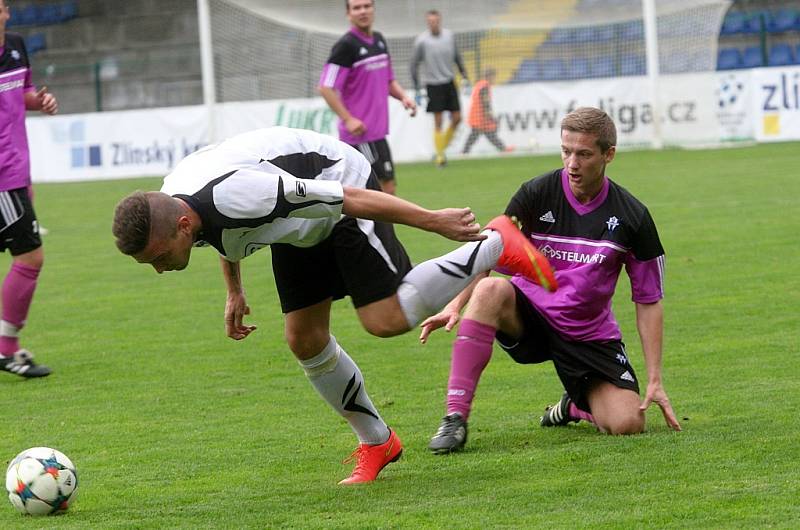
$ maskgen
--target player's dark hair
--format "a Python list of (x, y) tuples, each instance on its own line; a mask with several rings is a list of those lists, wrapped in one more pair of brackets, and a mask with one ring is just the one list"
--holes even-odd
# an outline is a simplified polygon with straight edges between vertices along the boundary
[(151, 225), (151, 214), (149, 202), (145, 193), (141, 191), (136, 191), (122, 200), (116, 207), (112, 229), (113, 234), (116, 238), (116, 246), (123, 254), (130, 255), (136, 254), (144, 250), (149, 240)]
[(611, 146), (616, 146), (617, 138), (617, 134), (615, 125), (613, 121), (607, 113), (600, 109), (592, 107), (580, 107), (564, 117), (561, 123), (561, 130), (591, 134), (597, 137), (596, 143), (604, 154)]
[[(350, 7), (350, 0), (345, 0), (346, 12), (349, 13)], [(375, 1), (375, 0), (371, 0), (371, 3), (374, 7)]]
[(441, 16), (441, 14), (438, 10), (434, 9), (431, 9), (426, 12), (426, 16)]

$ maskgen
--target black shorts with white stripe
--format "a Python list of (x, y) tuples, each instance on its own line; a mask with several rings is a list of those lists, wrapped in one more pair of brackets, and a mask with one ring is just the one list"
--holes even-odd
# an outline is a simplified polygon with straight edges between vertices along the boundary
[(13, 256), (21, 255), (41, 247), (41, 242), (38, 223), (27, 187), (12, 190), (0, 191), (0, 252), (8, 249)]
[[(273, 272), (283, 314), (308, 307), (329, 298), (340, 299), (349, 294), (356, 308), (387, 298), (395, 293), (403, 278), (413, 267), (404, 248), (396, 236), (393, 225), (369, 220), (345, 217), (335, 225), (330, 236), (322, 242), (311, 247), (303, 248), (287, 244), (271, 244)], [(370, 176), (368, 188), (379, 189), (375, 177)]]
[(351, 145), (360, 152), (361, 152), (371, 165), (379, 181), (382, 182), (390, 181), (395, 179), (395, 173), (390, 149), (386, 139), (381, 139), (372, 142), (368, 142)]
[(623, 342), (619, 340), (603, 341), (569, 341), (560, 336), (536, 309), (527, 297), (518, 287), (514, 286), (516, 294), (516, 309), (524, 326), (523, 336), (517, 340), (498, 331), (496, 335), (497, 343), (519, 364), (534, 364), (552, 360), (559, 378), (568, 394), (580, 409), (591, 412), (588, 400), (588, 392), (596, 381), (606, 381), (618, 387), (640, 393), (636, 375), (628, 359)]

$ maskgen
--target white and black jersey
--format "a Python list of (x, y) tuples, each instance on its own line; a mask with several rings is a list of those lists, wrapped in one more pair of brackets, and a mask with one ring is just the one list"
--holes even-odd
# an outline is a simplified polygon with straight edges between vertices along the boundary
[(275, 127), (246, 133), (201, 150), (185, 158), (165, 179), (161, 191), (186, 201), (200, 216), (203, 228), (198, 244), (210, 243), (228, 260), (237, 261), (270, 244), (286, 243), (302, 247), (314, 246), (329, 236), (335, 224), (340, 221), (343, 202), (343, 185), (365, 188), (371, 173), (370, 166), (361, 154), (335, 139), (309, 131)]
[(393, 225), (343, 216), (344, 186), (380, 190), (379, 185), (368, 161), (354, 148), (334, 138), (305, 130), (275, 127), (242, 134), (188, 156), (166, 177), (161, 191), (185, 201), (201, 218), (202, 228), (195, 245), (211, 244), (228, 261), (238, 261), (268, 245), (272, 246), (273, 268), (283, 311), (288, 312), (306, 307), (330, 297), (336, 299), (350, 294), (356, 307), (382, 299), (394, 293), (401, 279), (412, 268), (407, 254), (395, 236)]

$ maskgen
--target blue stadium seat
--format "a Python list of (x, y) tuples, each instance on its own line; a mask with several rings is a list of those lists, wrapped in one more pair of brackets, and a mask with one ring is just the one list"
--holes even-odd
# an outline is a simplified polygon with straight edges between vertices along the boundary
[(77, 0), (68, 0), (61, 3), (60, 6), (60, 11), (61, 21), (65, 21), (70, 20), (78, 16), (78, 7)]
[(549, 38), (547, 42), (549, 44), (561, 44), (570, 43), (575, 42), (574, 29), (570, 28), (554, 28), (550, 33)]
[(731, 35), (745, 32), (745, 27), (746, 17), (744, 13), (737, 11), (733, 12), (730, 12), (725, 16), (721, 30), (721, 35)]
[(583, 26), (575, 29), (575, 42), (580, 43), (587, 43), (594, 42), (596, 37), (596, 29), (592, 26)]
[(24, 7), (17, 9), (14, 15), (19, 25), (35, 25), (38, 19), (37, 16), (37, 7), (34, 5), (29, 5)]
[(644, 29), (642, 21), (634, 21), (622, 24), (620, 28), (620, 37), (624, 40), (642, 40), (644, 37)]
[(567, 74), (567, 78), (572, 79), (583, 79), (591, 77), (590, 64), (589, 60), (585, 58), (574, 58), (569, 64)]
[(768, 66), (782, 66), (794, 64), (795, 60), (792, 48), (789, 44), (775, 44), (770, 48), (768, 60)]
[(512, 79), (511, 83), (523, 83), (530, 82), (541, 79), (541, 66), (539, 61), (535, 59), (526, 59), (521, 63)]
[(771, 17), (769, 11), (763, 10), (758, 10), (750, 13), (745, 22), (744, 33), (756, 34), (768, 28), (771, 20)]
[(800, 12), (794, 9), (783, 8), (774, 13), (767, 28), (770, 33), (781, 33), (800, 29)]
[(44, 33), (35, 33), (28, 36), (25, 40), (25, 46), (29, 54), (32, 55), (42, 50), (46, 49), (46, 41)]
[(620, 58), (620, 74), (624, 76), (630, 76), (645, 75), (646, 71), (646, 61), (644, 56), (640, 55), (625, 55)]
[(595, 28), (595, 32), (594, 39), (597, 42), (605, 42), (614, 40), (616, 37), (616, 30), (614, 25), (603, 25)]
[(60, 9), (58, 5), (54, 4), (46, 4), (37, 7), (37, 24), (42, 25), (48, 25), (60, 23)]
[(616, 75), (615, 68), (614, 58), (610, 56), (601, 56), (590, 61), (590, 71), (591, 77), (612, 77)]
[(762, 50), (760, 46), (753, 46), (745, 49), (743, 54), (742, 65), (743, 68), (751, 68), (764, 66)]
[(564, 79), (567, 73), (563, 60), (559, 59), (550, 59), (542, 62), (541, 73), (541, 79), (543, 80), (550, 81)]
[(739, 49), (734, 48), (719, 49), (717, 64), (717, 70), (724, 70), (737, 69), (742, 67), (742, 58)]

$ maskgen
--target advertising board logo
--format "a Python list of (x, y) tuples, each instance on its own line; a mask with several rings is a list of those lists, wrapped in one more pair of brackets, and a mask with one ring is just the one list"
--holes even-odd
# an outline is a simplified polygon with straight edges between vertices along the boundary
[(68, 143), (70, 151), (70, 167), (74, 169), (92, 167), (102, 167), (102, 147), (98, 144), (90, 144), (86, 142), (86, 125), (84, 121), (76, 121), (69, 124), (65, 137), (61, 138), (65, 143)]
[(736, 106), (743, 94), (745, 89), (745, 85), (742, 79), (734, 73), (720, 78), (717, 92), (719, 109), (725, 109)]

